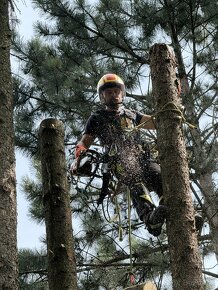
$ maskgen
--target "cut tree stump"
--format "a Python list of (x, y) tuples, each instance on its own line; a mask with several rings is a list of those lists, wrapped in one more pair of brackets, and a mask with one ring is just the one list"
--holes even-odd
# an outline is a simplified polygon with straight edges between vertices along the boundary
[(123, 289), (125, 290), (157, 290), (156, 286), (151, 282), (147, 282), (147, 283), (136, 285)]

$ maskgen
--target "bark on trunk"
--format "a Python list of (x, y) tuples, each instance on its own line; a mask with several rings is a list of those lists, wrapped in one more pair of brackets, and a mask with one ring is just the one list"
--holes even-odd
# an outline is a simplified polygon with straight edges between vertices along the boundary
[[(195, 105), (193, 99), (192, 90), (190, 91), (189, 83), (184, 64), (182, 55), (181, 48), (176, 32), (171, 28), (171, 35), (173, 43), (175, 50), (176, 57), (178, 61), (178, 71), (181, 82), (183, 100), (186, 110), (186, 114), (189, 121), (197, 126), (198, 129), (191, 132), (192, 141), (194, 145), (193, 148), (195, 159), (196, 168), (195, 169), (197, 174), (200, 176), (199, 181), (202, 193), (205, 198), (205, 202), (204, 204), (203, 211), (207, 218), (210, 228), (212, 237), (212, 241), (217, 261), (218, 263), (218, 202), (218, 198), (214, 184), (213, 173), (204, 168), (209, 168), (208, 163), (211, 159), (202, 147), (202, 140), (199, 128), (198, 119), (195, 110)], [(195, 76), (194, 75), (191, 87), (192, 89), (194, 86)], [(196, 58), (196, 55), (192, 56)]]
[(14, 146), (13, 114), (13, 105), (12, 90), (10, 68), (10, 45), (11, 33), (9, 28), (8, 7), (8, 0), (0, 0), (0, 74), (1, 72), (0, 81), (0, 289), (14, 290), (18, 289), (18, 275), (17, 252), (17, 222), (16, 199), (15, 161)]
[(162, 173), (164, 196), (164, 201), (168, 208), (167, 228), (173, 285), (173, 290), (197, 290), (204, 289), (203, 284), (201, 264), (198, 248), (197, 234), (194, 219), (194, 210), (191, 197), (191, 191), (189, 183), (189, 172), (183, 135), (181, 124), (181, 116), (180, 112), (181, 108), (180, 100), (177, 90), (175, 57), (172, 49), (168, 46), (164, 44), (155, 44), (150, 51), (150, 61), (153, 93), (156, 104), (157, 120), (156, 119), (157, 129), (158, 147), (160, 158)]
[(47, 242), (48, 266), (48, 272), (49, 290), (58, 290), (62, 289), (75, 290), (77, 289), (76, 275), (76, 266), (74, 249), (73, 244), (72, 217), (71, 212), (69, 190), (69, 186), (67, 181), (64, 145), (64, 132), (62, 122), (54, 119), (46, 119), (41, 123), (40, 130), (40, 142), (41, 154), (42, 170), (43, 188)]

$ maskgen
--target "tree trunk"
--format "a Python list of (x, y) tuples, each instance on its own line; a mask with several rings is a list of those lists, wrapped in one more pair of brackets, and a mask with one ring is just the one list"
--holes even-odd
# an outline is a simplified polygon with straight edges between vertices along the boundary
[[(186, 109), (186, 113), (188, 120), (197, 126), (198, 129), (191, 132), (192, 141), (194, 145), (193, 150), (195, 158), (196, 170), (196, 174), (200, 176), (199, 181), (202, 193), (205, 199), (204, 205), (203, 209), (206, 216), (209, 224), (212, 237), (212, 240), (217, 261), (218, 263), (218, 214), (217, 216), (218, 208), (218, 196), (217, 196), (213, 178), (213, 172), (210, 171), (208, 164), (209, 160), (211, 159), (205, 151), (203, 147), (199, 127), (198, 117), (196, 115), (195, 109), (195, 105), (193, 99), (192, 90), (190, 93), (190, 88), (188, 78), (186, 72), (185, 67), (182, 56), (181, 48), (176, 32), (172, 28), (171, 32), (171, 36), (173, 41), (173, 45), (175, 48), (175, 52), (178, 63), (178, 69), (179, 75), (181, 82), (183, 101)], [(194, 74), (191, 87), (193, 88), (193, 85), (195, 81), (195, 76)], [(195, 55), (192, 57), (196, 59), (196, 51), (194, 50)], [(197, 64), (193, 63), (193, 67)], [(193, 70), (196, 71), (196, 69)]]
[(153, 93), (156, 104), (157, 119), (156, 117), (158, 147), (162, 172), (164, 196), (164, 201), (168, 209), (167, 228), (173, 285), (173, 290), (197, 290), (204, 289), (202, 275), (201, 262), (198, 250), (197, 232), (195, 227), (194, 212), (191, 196), (191, 191), (189, 181), (189, 172), (183, 135), (181, 126), (182, 120), (180, 112), (181, 108), (180, 99), (178, 95), (176, 81), (176, 65), (174, 53), (170, 47), (164, 44), (155, 44), (150, 51), (150, 59)]
[(48, 268), (48, 272), (49, 290), (55, 290), (64, 289), (73, 290), (77, 290), (76, 273), (76, 264), (73, 243), (72, 220), (69, 191), (66, 173), (66, 166), (64, 146), (64, 132), (62, 122), (54, 119), (46, 119), (41, 123), (40, 130), (40, 141), (41, 155), (42, 169), (43, 189), (44, 199), (45, 217), (47, 240)]
[(10, 45), (11, 33), (9, 28), (8, 7), (8, 0), (0, 0), (0, 70), (1, 74), (0, 79), (0, 289), (14, 290), (18, 289), (18, 275), (17, 252), (17, 221), (16, 198), (15, 160), (14, 145), (13, 114), (13, 105), (12, 90), (10, 68)]

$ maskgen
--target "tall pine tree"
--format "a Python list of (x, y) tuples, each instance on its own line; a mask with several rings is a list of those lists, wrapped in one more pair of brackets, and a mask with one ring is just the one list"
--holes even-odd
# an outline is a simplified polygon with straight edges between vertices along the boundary
[(17, 222), (16, 199), (15, 159), (14, 146), (13, 110), (13, 102), (10, 63), (11, 31), (9, 25), (9, 0), (1, 0), (0, 3), (0, 66), (1, 75), (0, 80), (0, 158), (0, 238), (0, 288), (5, 289), (14, 290), (18, 289), (18, 276), (17, 253)]

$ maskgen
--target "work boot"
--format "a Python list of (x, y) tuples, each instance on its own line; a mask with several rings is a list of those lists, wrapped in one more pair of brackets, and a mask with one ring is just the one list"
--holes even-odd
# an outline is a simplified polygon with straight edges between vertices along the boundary
[(200, 214), (196, 214), (195, 217), (195, 223), (196, 229), (199, 235), (201, 234), (202, 228), (204, 223), (204, 219), (203, 218)]
[(163, 205), (160, 205), (156, 208), (151, 212), (150, 212), (146, 218), (145, 224), (146, 224), (148, 232), (154, 236), (156, 237), (160, 235), (161, 233), (162, 227), (164, 223), (167, 216), (167, 207)]

